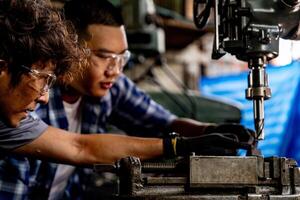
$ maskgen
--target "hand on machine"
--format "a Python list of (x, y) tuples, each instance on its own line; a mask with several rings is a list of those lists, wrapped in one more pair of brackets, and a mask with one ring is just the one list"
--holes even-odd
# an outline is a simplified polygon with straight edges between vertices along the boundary
[(222, 125), (209, 126), (206, 128), (203, 135), (195, 137), (184, 137), (174, 134), (169, 137), (164, 139), (164, 152), (165, 156), (169, 157), (178, 156), (188, 156), (194, 153), (197, 155), (228, 156), (232, 156), (237, 155), (238, 149), (244, 149), (249, 151), (256, 145), (255, 138), (255, 132), (241, 125), (237, 124), (220, 124)]

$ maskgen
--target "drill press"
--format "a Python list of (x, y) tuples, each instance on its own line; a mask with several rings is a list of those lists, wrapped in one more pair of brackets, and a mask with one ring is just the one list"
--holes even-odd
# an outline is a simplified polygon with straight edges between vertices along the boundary
[[(248, 80), (248, 87), (246, 90), (246, 98), (253, 101), (254, 125), (256, 132), (256, 141), (264, 139), (264, 100), (271, 98), (271, 91), (268, 85), (268, 77), (265, 68), (266, 63), (270, 60), (278, 56), (279, 46), (279, 38), (292, 39), (300, 39), (297, 34), (300, 15), (299, 14), (299, 0), (279, 0), (269, 1), (247, 0), (216, 0), (212, 1), (200, 0), (194, 0), (194, 19), (195, 23), (198, 28), (203, 28), (207, 22), (211, 8), (214, 8), (215, 22), (215, 38), (212, 58), (217, 59), (228, 53), (235, 55), (239, 59), (248, 62), (249, 71)], [(201, 4), (206, 4), (204, 10)]]

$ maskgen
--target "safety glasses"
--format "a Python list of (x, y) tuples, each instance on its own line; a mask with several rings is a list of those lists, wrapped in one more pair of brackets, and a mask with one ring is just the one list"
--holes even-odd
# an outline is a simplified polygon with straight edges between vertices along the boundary
[(55, 75), (51, 73), (41, 72), (35, 69), (32, 69), (24, 65), (21, 65), (22, 68), (28, 71), (29, 75), (33, 78), (37, 80), (41, 80), (43, 81), (43, 85), (41, 89), (40, 90), (41, 95), (43, 95), (47, 92), (49, 91), (49, 90), (54, 84), (56, 80), (56, 76)]

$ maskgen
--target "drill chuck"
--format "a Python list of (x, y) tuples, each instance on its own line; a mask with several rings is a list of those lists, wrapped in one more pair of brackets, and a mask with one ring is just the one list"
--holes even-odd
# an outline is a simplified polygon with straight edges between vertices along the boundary
[(268, 77), (265, 71), (265, 69), (263, 59), (257, 59), (256, 62), (250, 61), (249, 64), (250, 71), (248, 77), (248, 87), (246, 90), (246, 98), (250, 100), (253, 100), (253, 109), (255, 128), (257, 136), (257, 139), (261, 140), (264, 139), (264, 100), (270, 99), (271, 95), (271, 90), (268, 86)]

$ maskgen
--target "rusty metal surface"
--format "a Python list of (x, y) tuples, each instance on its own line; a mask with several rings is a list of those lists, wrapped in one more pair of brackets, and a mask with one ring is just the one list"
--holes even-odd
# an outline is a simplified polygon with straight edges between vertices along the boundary
[[(205, 200), (267, 200), (300, 200), (300, 170), (295, 161), (291, 159), (275, 157), (265, 158), (258, 156), (239, 157), (205, 156), (193, 156), (174, 161), (174, 163), (157, 162), (153, 163), (142, 163), (138, 158), (130, 157), (122, 159), (114, 168), (119, 177), (119, 194), (110, 199), (124, 199), (137, 200), (141, 199), (148, 200), (192, 200), (196, 199)], [(110, 167), (104, 166), (98, 166), (98, 170), (103, 169), (112, 171)]]
[(257, 157), (231, 157), (201, 156), (195, 157), (190, 157), (190, 187), (198, 187), (202, 186), (206, 187), (218, 185), (230, 185), (237, 184), (244, 185), (242, 184), (253, 185), (258, 184), (258, 178), (257, 174), (258, 168), (257, 162)]
[(300, 196), (298, 195), (271, 195), (251, 194), (246, 196), (238, 195), (188, 195), (168, 196), (154, 196), (134, 197), (116, 197), (113, 199), (118, 200), (299, 200)]

